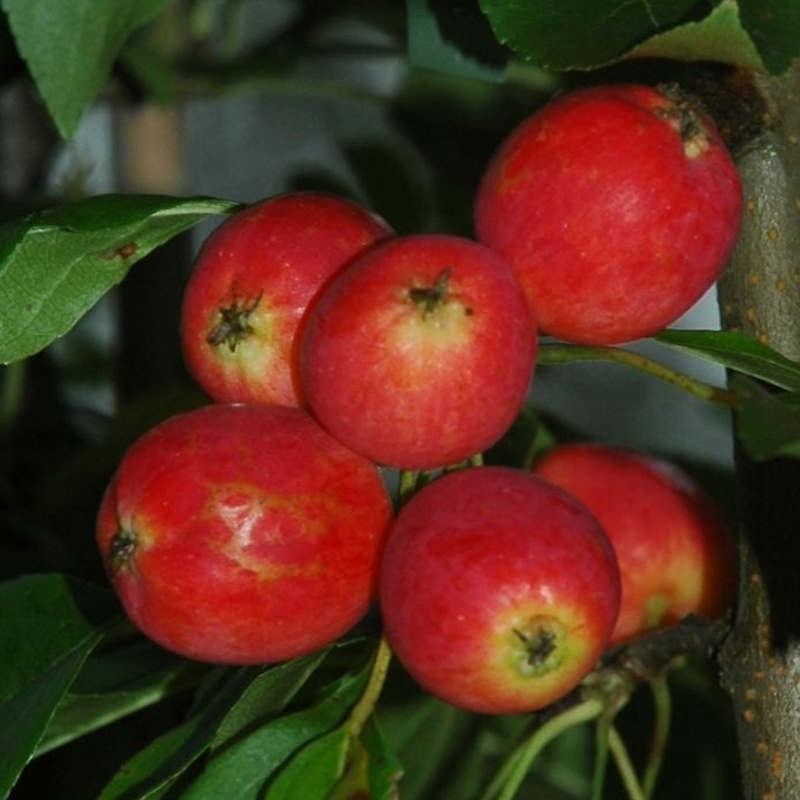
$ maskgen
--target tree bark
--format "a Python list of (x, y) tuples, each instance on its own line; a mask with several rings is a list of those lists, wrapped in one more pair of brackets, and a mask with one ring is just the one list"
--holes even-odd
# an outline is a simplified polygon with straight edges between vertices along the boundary
[[(731, 692), (737, 724), (745, 800), (798, 800), (800, 796), (800, 501), (800, 461), (787, 458), (755, 463), (737, 445), (736, 460), (740, 526), (740, 592), (733, 629), (720, 652), (723, 685)], [(764, 101), (767, 119), (760, 133), (743, 147), (737, 158), (743, 182), (745, 207), (742, 231), (732, 262), (718, 289), (723, 328), (747, 332), (792, 359), (800, 360), (800, 70), (796, 67), (781, 78), (757, 79), (754, 84)]]

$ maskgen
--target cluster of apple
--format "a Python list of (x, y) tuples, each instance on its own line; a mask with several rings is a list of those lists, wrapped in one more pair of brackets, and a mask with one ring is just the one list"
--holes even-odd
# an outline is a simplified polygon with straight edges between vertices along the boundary
[[(538, 329), (570, 341), (597, 344), (624, 341), (655, 332), (686, 310), (716, 280), (735, 241), (742, 201), (736, 171), (710, 120), (683, 102), (646, 86), (584, 89), (551, 102), (512, 133), (489, 165), (475, 201), (477, 241), (444, 234), (395, 235), (385, 222), (352, 201), (314, 192), (270, 197), (234, 214), (209, 237), (198, 257), (183, 299), (181, 334), (187, 367), (214, 403), (162, 422), (130, 447), (104, 495), (96, 535), (109, 575), (131, 619), (153, 640), (190, 658), (229, 664), (271, 663), (314, 651), (343, 635), (378, 601), (388, 642), (408, 671), (432, 693), (455, 704), (485, 713), (540, 709), (575, 687), (610, 646), (691, 613), (717, 617), (732, 599), (735, 558), (730, 536), (706, 497), (676, 470), (655, 459), (595, 444), (558, 447), (531, 470), (477, 464), (475, 457), (505, 435), (527, 396), (536, 362)], [(411, 499), (394, 509), (384, 469), (422, 476)]]

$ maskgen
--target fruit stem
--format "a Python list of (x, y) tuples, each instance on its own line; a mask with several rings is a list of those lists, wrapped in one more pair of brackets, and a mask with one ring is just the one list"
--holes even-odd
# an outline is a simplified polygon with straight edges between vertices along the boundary
[(361, 697), (351, 711), (346, 724), (346, 728), (352, 739), (357, 739), (367, 721), (372, 714), (383, 688), (392, 656), (391, 650), (384, 636), (381, 636), (376, 651), (369, 679)]
[(576, 361), (591, 361), (600, 360), (616, 362), (639, 370), (671, 384), (701, 399), (723, 405), (732, 407), (736, 405), (736, 396), (734, 392), (696, 380), (659, 362), (637, 353), (617, 347), (586, 346), (566, 344), (547, 344), (540, 345), (537, 361), (537, 365), (546, 365), (561, 364)]
[(517, 747), (501, 768), (483, 795), (481, 800), (511, 800), (519, 789), (535, 759), (547, 744), (569, 729), (600, 716), (605, 708), (603, 700), (598, 697), (591, 697), (552, 717), (535, 729), (531, 735)]
[(671, 718), (671, 697), (666, 673), (651, 678), (649, 683), (653, 699), (655, 716), (652, 742), (642, 782), (645, 798), (651, 798), (654, 791), (668, 741)]
[(606, 713), (599, 717), (596, 724), (595, 741), (595, 751), (591, 795), (591, 800), (602, 800), (604, 784), (607, 771), (609, 748), (609, 738), (612, 719), (610, 715)]
[(420, 477), (420, 471), (416, 470), (402, 469), (399, 473), (398, 480), (399, 482), (397, 504), (399, 510), (415, 493), (417, 489)]
[(612, 725), (609, 731), (609, 749), (614, 758), (624, 786), (630, 800), (646, 800), (646, 796), (639, 781), (624, 742), (616, 727)]

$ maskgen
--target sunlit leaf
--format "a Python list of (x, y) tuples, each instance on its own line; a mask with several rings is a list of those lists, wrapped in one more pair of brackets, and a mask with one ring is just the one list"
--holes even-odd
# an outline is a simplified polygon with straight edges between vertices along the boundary
[(531, 0), (525, 3), (509, 3), (502, 0), (480, 0), (481, 6), (492, 24), (496, 37), (523, 58), (539, 65), (559, 70), (592, 69), (626, 58), (646, 57), (693, 61), (718, 61), (753, 70), (781, 74), (800, 53), (800, 11), (794, 0), (725, 0), (713, 5), (705, 16), (697, 17), (697, 4), (690, 1), (652, 0), (646, 3), (628, 3), (617, 0), (569, 0), (557, 3), (552, 0)]
[(180, 198), (138, 195), (100, 195), (79, 203), (46, 210), (0, 226), (0, 363), (10, 363), (37, 352), (68, 331), (108, 290), (121, 281), (131, 266), (157, 247), (210, 215), (228, 213), (236, 207), (232, 202), (207, 198)]
[(738, 3), (734, 0), (724, 0), (703, 20), (685, 23), (648, 39), (627, 53), (626, 58), (648, 57), (692, 61), (708, 60), (734, 64), (743, 68), (762, 72), (767, 70), (752, 40), (742, 25)]
[(656, 341), (714, 362), (747, 375), (751, 376), (788, 390), (800, 391), (800, 364), (792, 361), (752, 337), (742, 333), (734, 332), (691, 330), (666, 330), (653, 337)]

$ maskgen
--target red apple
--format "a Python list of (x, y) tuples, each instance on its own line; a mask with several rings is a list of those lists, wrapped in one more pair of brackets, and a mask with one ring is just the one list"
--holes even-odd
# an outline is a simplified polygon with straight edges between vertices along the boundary
[(214, 405), (170, 418), (140, 438), (126, 454), (104, 496), (98, 516), (97, 539), (104, 563), (130, 619), (149, 637), (174, 652), (202, 661), (235, 664), (276, 662), (310, 652), (335, 640), (361, 618), (374, 598), (379, 557), (391, 514), (389, 497), (376, 468), (325, 433), (306, 412), (294, 408), (238, 405)]
[(506, 263), (490, 250), (470, 240), (444, 235), (415, 235), (383, 241), (352, 262), (328, 285), (310, 312), (301, 347), (301, 380), (310, 409), (324, 427), (348, 446), (377, 463), (402, 468), (425, 469), (460, 461), (492, 445), (509, 427), (522, 404), (532, 376), (537, 341), (522, 291)]
[(528, 118), (504, 142), (486, 169), (476, 197), (475, 222), (478, 239), (506, 258), (520, 279), (540, 329), (554, 336), (584, 344), (611, 344), (648, 336), (670, 324), (694, 304), (722, 273), (738, 234), (742, 206), (739, 175), (711, 120), (689, 103), (644, 85), (595, 86), (559, 97)]
[(211, 397), (218, 402), (253, 402), (284, 405), (303, 405), (297, 374), (296, 346), (306, 310), (325, 282), (355, 255), (392, 232), (383, 221), (349, 200), (316, 193), (296, 193), (271, 198), (238, 211), (209, 237), (198, 256), (184, 295), (181, 323), (181, 336), (186, 365), (192, 375)]
[(586, 508), (562, 490), (524, 471), (492, 466), (449, 473), (423, 488), (399, 512), (386, 543), (380, 577), (379, 593), (387, 640), (403, 666), (427, 691), (452, 704), (481, 713), (523, 712), (545, 707), (571, 691), (594, 666), (607, 645), (619, 607), (619, 573), (613, 551), (601, 527)]
[(736, 582), (736, 557), (733, 539), (712, 502), (688, 477), (668, 462), (626, 450), (602, 445), (572, 444), (558, 447), (543, 457), (535, 467), (535, 474), (566, 490), (586, 505), (602, 524), (616, 552), (622, 579), (622, 597), (620, 613), (612, 638), (613, 642), (624, 641), (654, 627), (673, 624), (689, 613), (715, 619), (732, 604)]

